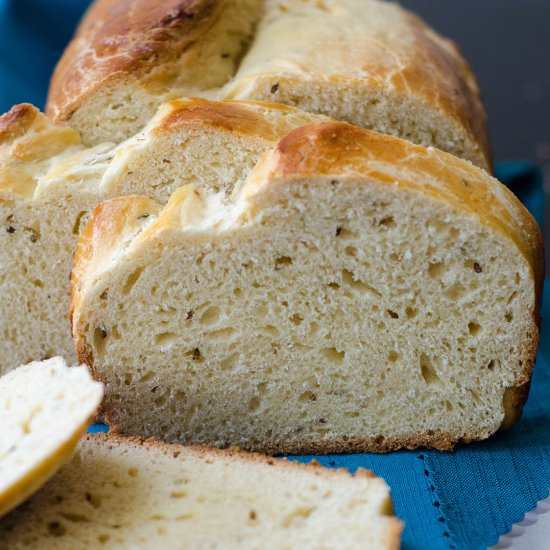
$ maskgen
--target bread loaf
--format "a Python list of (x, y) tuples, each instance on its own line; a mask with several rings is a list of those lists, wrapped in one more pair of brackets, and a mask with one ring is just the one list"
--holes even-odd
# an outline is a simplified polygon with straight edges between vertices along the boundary
[[(101, 384), (93, 381), (86, 367), (67, 367), (61, 358), (57, 357), (43, 362), (37, 362), (22, 366), (0, 378), (0, 517), (14, 508), (46, 482), (69, 457), (95, 414), (103, 395)], [(0, 534), (1, 548), (6, 549), (4, 535)]]
[(138, 548), (197, 549), (351, 549), (398, 550), (402, 524), (393, 517), (391, 502), (385, 482), (362, 469), (353, 476), (343, 470), (330, 470), (312, 465), (304, 465), (237, 452), (167, 445), (156, 442), (101, 435), (89, 436), (82, 441), (73, 457), (46, 486), (24, 505), (0, 521), (0, 538), (3, 550), (99, 548), (134, 549)]
[(230, 203), (190, 185), (175, 192), (165, 208), (140, 195), (99, 204), (82, 235), (75, 256), (72, 280), (72, 321), (78, 356), (107, 387), (101, 414), (113, 429), (129, 434), (160, 437), (170, 441), (230, 445), (273, 453), (380, 451), (421, 446), (449, 449), (457, 442), (483, 439), (517, 419), (527, 393), (538, 341), (538, 312), (543, 272), (541, 236), (535, 221), (510, 191), (483, 171), (450, 155), (338, 122), (322, 122), (295, 129), (263, 158)]
[(0, 118), (0, 315), (0, 374), (32, 360), (61, 355), (74, 363), (74, 349), (67, 317), (69, 308), (69, 277), (76, 240), (93, 206), (104, 199), (132, 193), (144, 194), (165, 203), (173, 190), (188, 182), (228, 194), (243, 181), (262, 153), (292, 129), (324, 117), (304, 113), (281, 105), (247, 102), (211, 102), (199, 99), (173, 101), (163, 106), (144, 131), (117, 147), (107, 143), (85, 149), (76, 130), (53, 125), (31, 105), (19, 105)]
[(221, 99), (266, 99), (294, 106), (445, 150), (485, 167), (491, 166), (484, 113), (475, 78), (454, 44), (436, 34), (418, 18), (393, 3), (376, 0), (168, 0), (97, 0), (92, 6), (62, 58), (52, 78), (47, 113), (57, 122), (67, 123), (82, 132), (84, 143), (119, 142), (140, 131), (162, 102), (181, 96), (202, 96)]

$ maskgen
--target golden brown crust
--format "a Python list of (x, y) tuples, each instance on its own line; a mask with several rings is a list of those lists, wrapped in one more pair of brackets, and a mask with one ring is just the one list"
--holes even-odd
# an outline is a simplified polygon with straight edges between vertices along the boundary
[(161, 2), (150, 0), (97, 0), (91, 6), (56, 68), (52, 77), (47, 104), (47, 113), (55, 121), (67, 121), (86, 99), (99, 89), (116, 80), (138, 80), (156, 70), (156, 78), (162, 79), (163, 63), (168, 59), (178, 58), (195, 40), (201, 37), (215, 18), (221, 4), (220, 0), (165, 0)]
[(39, 114), (39, 110), (34, 107), (33, 105), (24, 103), (13, 106), (11, 109), (0, 117), (0, 144), (10, 142), (26, 133), (36, 118)]
[(69, 317), (75, 340), (76, 354), (78, 361), (89, 366), (96, 379), (93, 366), (93, 357), (91, 351), (84, 341), (75, 332), (75, 326), (73, 322), (74, 313), (78, 306), (82, 289), (90, 277), (101, 262), (107, 259), (112, 251), (122, 244), (125, 238), (135, 227), (147, 220), (150, 215), (158, 212), (161, 206), (146, 197), (130, 195), (110, 200), (96, 206), (81, 235), (76, 248), (71, 276), (71, 289)]
[(78, 132), (71, 128), (64, 126), (54, 126), (48, 118), (32, 105), (28, 104), (21, 104), (15, 106), (9, 111), (0, 117), (0, 199), (27, 198), (32, 198), (36, 185), (36, 180), (46, 168), (47, 164), (52, 157), (80, 144), (80, 137)]
[(197, 125), (201, 130), (208, 126), (220, 130), (237, 133), (241, 135), (257, 137), (273, 142), (281, 136), (277, 126), (272, 120), (266, 118), (260, 110), (254, 110), (254, 106), (272, 111), (279, 111), (286, 114), (300, 113), (295, 108), (269, 102), (241, 101), (212, 101), (200, 98), (193, 98), (184, 100), (175, 100), (168, 103), (166, 107), (169, 112), (152, 132), (157, 135), (176, 131), (180, 128), (191, 125)]

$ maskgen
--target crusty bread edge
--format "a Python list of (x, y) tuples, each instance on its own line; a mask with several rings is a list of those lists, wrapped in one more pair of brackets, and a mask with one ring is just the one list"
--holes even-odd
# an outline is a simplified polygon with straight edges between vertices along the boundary
[[(145, 438), (133, 436), (124, 436), (111, 431), (107, 433), (87, 434), (83, 441), (98, 444), (112, 444), (116, 446), (128, 446), (149, 449), (160, 452), (171, 458), (176, 458), (182, 453), (191, 454), (201, 459), (207, 459), (212, 456), (245, 462), (267, 465), (298, 472), (308, 472), (327, 479), (338, 477), (350, 480), (362, 477), (379, 480), (387, 487), (386, 482), (371, 471), (359, 467), (354, 475), (345, 468), (327, 468), (322, 466), (314, 460), (306, 464), (268, 456), (254, 452), (246, 452), (236, 447), (221, 449), (205, 445), (183, 445), (166, 443), (154, 438)], [(390, 494), (388, 497), (388, 502), (380, 515), (387, 518), (387, 550), (398, 550), (400, 546), (401, 533), (404, 525), (394, 514), (393, 505)]]

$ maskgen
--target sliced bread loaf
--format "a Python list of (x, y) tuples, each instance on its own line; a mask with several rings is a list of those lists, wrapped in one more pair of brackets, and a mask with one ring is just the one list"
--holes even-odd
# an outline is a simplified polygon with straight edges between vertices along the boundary
[(0, 539), (4, 550), (97, 548), (236, 549), (374, 549), (398, 550), (402, 523), (394, 518), (387, 487), (382, 480), (363, 470), (353, 476), (343, 470), (330, 470), (312, 465), (305, 465), (232, 451), (219, 451), (206, 448), (167, 445), (156, 442), (101, 435), (88, 436), (81, 443), (72, 458), (45, 487), (21, 507), (0, 521)]
[(277, 101), (401, 137), (428, 146), (433, 145), (486, 167), (491, 166), (484, 113), (475, 79), (454, 43), (440, 37), (418, 18), (394, 3), (376, 0), (202, 0), (192, 2), (145, 0), (97, 0), (92, 6), (53, 74), (48, 103), (48, 114), (57, 122), (67, 123), (82, 132), (85, 143), (119, 142), (138, 132), (152, 116), (159, 104), (174, 97), (196, 95), (222, 99), (256, 99)]
[[(95, 414), (103, 395), (101, 384), (93, 381), (86, 366), (68, 368), (61, 358), (57, 357), (43, 362), (35, 362), (19, 368), (0, 378), (0, 516), (4, 515), (19, 504), (46, 482), (69, 457)], [(6, 549), (4, 537), (0, 534), (0, 546)]]
[(162, 107), (144, 131), (116, 148), (108, 143), (89, 149), (84, 147), (77, 132), (71, 129), (53, 125), (31, 105), (18, 105), (0, 119), (0, 312), (0, 374), (35, 359), (61, 355), (74, 362), (74, 351), (67, 314), (69, 307), (69, 275), (76, 241), (92, 207), (104, 199), (132, 193), (144, 194), (165, 203), (173, 190), (185, 183), (193, 182), (200, 187), (231, 193), (245, 178), (263, 152), (294, 128), (325, 117), (303, 113), (292, 108), (274, 104), (247, 102), (215, 102), (193, 99), (172, 102)]
[(541, 235), (535, 221), (512, 193), (485, 172), (450, 155), (342, 123), (326, 121), (294, 130), (260, 161), (232, 204), (188, 186), (176, 191), (165, 208), (144, 197), (127, 197), (100, 204), (82, 235), (74, 260), (72, 295), (73, 332), (79, 357), (107, 387), (101, 414), (115, 430), (145, 436), (158, 436), (171, 441), (231, 445), (270, 452), (381, 451), (423, 445), (449, 450), (458, 441), (482, 439), (518, 418), (527, 393), (538, 341), (538, 312), (543, 273)]

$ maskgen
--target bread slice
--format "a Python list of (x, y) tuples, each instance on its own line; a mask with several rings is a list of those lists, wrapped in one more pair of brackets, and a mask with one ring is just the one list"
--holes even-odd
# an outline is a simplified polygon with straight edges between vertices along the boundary
[(102, 144), (93, 148), (84, 148), (77, 131), (53, 125), (31, 105), (18, 105), (0, 119), (0, 312), (0, 374), (32, 360), (61, 355), (71, 362), (75, 361), (67, 314), (69, 307), (69, 275), (76, 241), (91, 209), (101, 200), (131, 193), (145, 194), (163, 203), (177, 187), (190, 182), (230, 194), (236, 185), (240, 185), (263, 152), (292, 129), (325, 117), (302, 113), (293, 108), (265, 103), (243, 102), (210, 102), (199, 98), (172, 102), (163, 106), (144, 131), (116, 148), (111, 144)]
[(235, 451), (218, 451), (207, 448), (178, 446), (101, 434), (86, 436), (71, 459), (47, 485), (22, 507), (0, 521), (0, 538), (4, 550), (99, 548), (246, 549), (398, 549), (402, 525), (393, 515), (388, 489), (384, 482), (369, 472), (361, 470), (353, 476), (344, 470), (330, 470), (314, 465), (303, 465)]
[(454, 44), (438, 35), (420, 19), (394, 3), (374, 0), (198, 0), (184, 5), (178, 0), (95, 0), (54, 72), (50, 88), (47, 111), (54, 121), (66, 123), (82, 132), (84, 143), (119, 142), (138, 132), (155, 112), (159, 104), (174, 97), (196, 95), (222, 99), (256, 99), (276, 101), (408, 139), (426, 146), (434, 145), (487, 168), (491, 164), (484, 112), (475, 78)]
[(165, 208), (144, 197), (129, 197), (100, 204), (82, 235), (73, 267), (72, 315), (78, 356), (107, 387), (102, 416), (116, 431), (180, 442), (238, 446), (273, 453), (299, 452), (384, 451), (422, 445), (450, 450), (455, 442), (482, 439), (516, 419), (525, 400), (538, 342), (538, 312), (543, 273), (540, 231), (530, 214), (504, 186), (473, 165), (447, 154), (338, 122), (326, 122), (295, 129), (261, 160), (231, 205), (189, 186), (176, 191)]
[[(95, 415), (103, 395), (102, 385), (93, 381), (86, 366), (68, 368), (60, 357), (56, 357), (43, 362), (35, 362), (21, 367), (0, 378), (0, 518), (15, 507), (45, 483), (69, 457), (92, 419)], [(1, 547), (5, 548), (3, 535)]]

